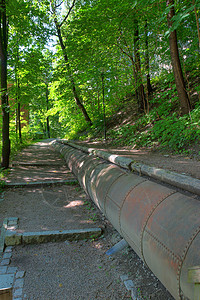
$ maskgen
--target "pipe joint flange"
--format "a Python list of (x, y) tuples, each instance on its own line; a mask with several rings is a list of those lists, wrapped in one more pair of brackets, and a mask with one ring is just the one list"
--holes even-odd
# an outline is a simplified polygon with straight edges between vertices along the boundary
[(170, 196), (176, 193), (175, 191), (170, 191), (169, 193), (162, 198), (156, 203), (155, 204), (150, 211), (145, 220), (142, 227), (140, 238), (140, 245), (142, 258), (145, 264), (147, 265), (144, 255), (143, 246), (143, 242), (144, 232), (148, 222), (150, 218), (159, 205), (164, 201)]
[(178, 290), (178, 294), (180, 299), (182, 299), (181, 296), (182, 294), (180, 284), (180, 277), (182, 266), (188, 252), (191, 245), (196, 237), (200, 232), (200, 225), (194, 232), (191, 237), (188, 241), (185, 247), (181, 256), (181, 260), (179, 261), (177, 273)]
[(148, 180), (145, 179), (143, 180), (137, 184), (135, 186), (130, 188), (127, 192), (122, 203), (121, 208), (120, 206), (119, 217), (119, 222), (120, 230), (122, 233), (121, 220), (121, 213), (125, 202), (129, 194), (137, 187), (141, 184), (145, 182), (146, 181)]
[(124, 176), (124, 173), (121, 174), (112, 182), (107, 191), (105, 197), (104, 196), (105, 202), (103, 199), (104, 207), (104, 211), (107, 218), (106, 207), (106, 202), (108, 201), (106, 201), (108, 197), (108, 194), (113, 185), (123, 176)]

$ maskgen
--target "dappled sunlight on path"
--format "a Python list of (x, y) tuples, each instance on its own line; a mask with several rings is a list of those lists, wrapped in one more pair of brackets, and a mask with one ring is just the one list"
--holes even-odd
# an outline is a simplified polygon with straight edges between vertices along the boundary
[(50, 181), (48, 180), (62, 180), (71, 179), (75, 178), (67, 168), (64, 161), (58, 153), (52, 149), (49, 142), (41, 143), (34, 145), (30, 146), (22, 151), (15, 159), (12, 163), (11, 173), (7, 176), (6, 180), (8, 183), (25, 182)]
[[(96, 227), (96, 219), (93, 210), (87, 208), (87, 196), (76, 181), (75, 177), (67, 167), (64, 160), (51, 146), (49, 140), (30, 146), (22, 151), (16, 158), (5, 182), (9, 184), (22, 183), (28, 183), (25, 187), (18, 185), (18, 189), (14, 186), (4, 191), (4, 199), (0, 204), (0, 221), (2, 224), (4, 217), (19, 217), (19, 232), (30, 231), (55, 230), (78, 229), (92, 227)], [(36, 183), (40, 184), (40, 186), (32, 186)]]

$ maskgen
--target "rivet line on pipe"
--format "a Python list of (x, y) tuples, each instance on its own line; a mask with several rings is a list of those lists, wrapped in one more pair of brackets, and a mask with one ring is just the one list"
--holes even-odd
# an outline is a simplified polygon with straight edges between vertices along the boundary
[(181, 299), (182, 290), (181, 292), (180, 281), (180, 275), (183, 263), (185, 259), (187, 253), (192, 243), (198, 234), (199, 234), (200, 230), (200, 225), (195, 231), (194, 233), (189, 240), (186, 245), (181, 256), (181, 261), (179, 262), (179, 266), (177, 271), (177, 275), (179, 280), (178, 281), (179, 285), (178, 286), (179, 296)]
[(161, 199), (153, 206), (146, 219), (143, 225), (141, 232), (140, 244), (141, 250), (141, 254), (144, 261), (146, 264), (145, 256), (144, 258), (143, 245), (143, 238), (145, 229), (149, 220), (153, 213), (160, 204), (164, 201), (170, 196), (176, 193), (176, 192), (171, 191), (173, 192), (171, 192), (167, 195), (166, 195)]

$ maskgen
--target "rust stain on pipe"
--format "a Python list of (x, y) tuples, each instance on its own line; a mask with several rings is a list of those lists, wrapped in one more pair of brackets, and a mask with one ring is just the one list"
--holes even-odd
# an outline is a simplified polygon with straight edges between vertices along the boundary
[(176, 300), (184, 298), (193, 299), (194, 295), (194, 285), (188, 282), (188, 268), (195, 266), (200, 265), (200, 202), (190, 197), (184, 195), (172, 189), (150, 181), (137, 175), (128, 173), (124, 170), (114, 165), (106, 163), (102, 160), (86, 154), (69, 146), (54, 141), (53, 145), (64, 157), (68, 166), (78, 178), (81, 185), (95, 203), (129, 244), (133, 249), (165, 286)]

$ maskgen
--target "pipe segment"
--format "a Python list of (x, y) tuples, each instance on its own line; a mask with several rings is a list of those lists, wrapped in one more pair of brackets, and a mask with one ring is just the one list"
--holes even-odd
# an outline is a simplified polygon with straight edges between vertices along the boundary
[(188, 282), (188, 268), (200, 265), (200, 257), (199, 253), (200, 245), (200, 202), (196, 199), (177, 192), (173, 189), (151, 181), (113, 165), (93, 156), (89, 156), (79, 150), (55, 141), (52, 144), (55, 149), (64, 155), (67, 164), (70, 169), (78, 178), (81, 185), (94, 202), (117, 230), (169, 291), (175, 299), (194, 299), (194, 284)]

